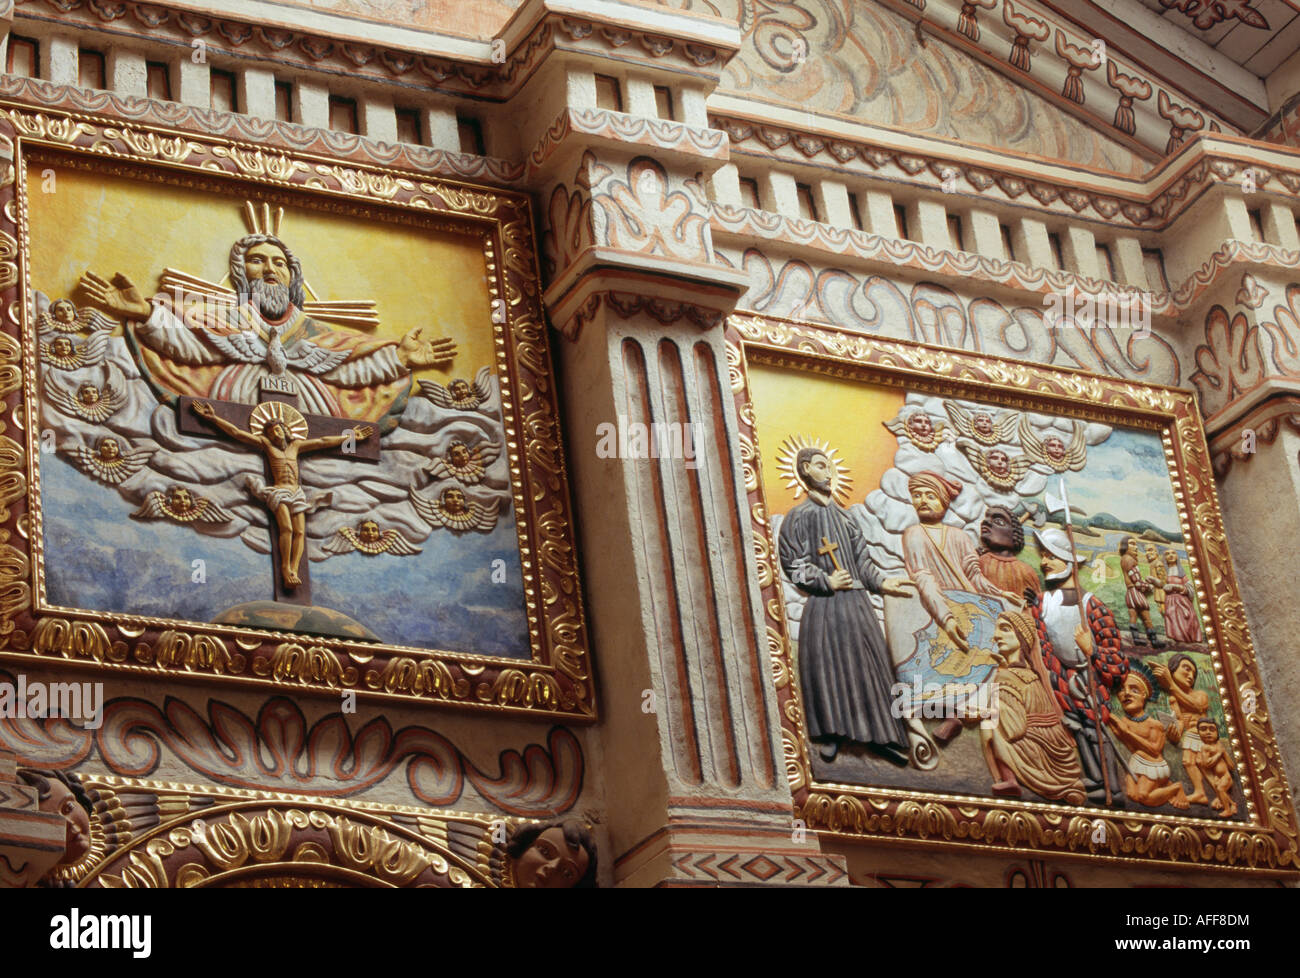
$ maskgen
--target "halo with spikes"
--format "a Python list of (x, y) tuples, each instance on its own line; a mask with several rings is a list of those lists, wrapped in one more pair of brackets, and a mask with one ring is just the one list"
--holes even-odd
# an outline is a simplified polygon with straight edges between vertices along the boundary
[(831, 495), (842, 505), (847, 504), (854, 483), (844, 462), (836, 456), (836, 451), (825, 440), (799, 435), (786, 437), (777, 454), (777, 467), (787, 487), (793, 491), (796, 501), (807, 491), (796, 471), (796, 460), (799, 452), (806, 448), (816, 449), (826, 456), (832, 468)]
[(249, 415), (249, 429), (260, 435), (271, 420), (281, 421), (288, 429), (291, 439), (295, 441), (305, 439), (308, 434), (308, 426), (304, 417), (294, 406), (278, 401), (266, 401), (257, 405)]
[(284, 215), (284, 207), (277, 207), (274, 216), (274, 222), (272, 222), (272, 213), (270, 204), (263, 202), (260, 215), (252, 201), (245, 201), (244, 210), (244, 220), (251, 234), (267, 234), (279, 238)]

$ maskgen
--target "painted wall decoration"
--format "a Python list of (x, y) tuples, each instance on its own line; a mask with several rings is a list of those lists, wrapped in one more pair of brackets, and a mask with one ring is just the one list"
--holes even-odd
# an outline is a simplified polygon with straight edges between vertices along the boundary
[(732, 317), (740, 415), (751, 424), (746, 470), (772, 627), (789, 775), (803, 818), (828, 831), (1274, 868), (1296, 866), (1296, 827), (1281, 771), (1264, 759), (1274, 749), (1224, 541), (1194, 398), (1186, 392), (760, 317)]
[[(21, 202), (23, 226), (11, 228), (26, 260), (23, 297), (12, 308), (21, 327), (27, 447), (12, 460), (26, 472), (24, 542), (31, 549), (33, 621), (9, 624), (11, 650), (313, 685), (581, 715), (591, 711), (567, 502), (526, 206), (520, 197), (282, 156), (273, 160), (217, 140), (180, 139), (94, 122), (64, 123), (8, 111), (9, 133), (23, 132), (27, 151), (5, 190)], [(105, 165), (101, 150), (112, 142), (129, 161)], [(170, 169), (139, 164), (165, 155)], [(277, 186), (245, 179), (272, 173)], [(224, 166), (241, 180), (209, 176)]]
[[(1043, 98), (940, 39), (929, 39), (922, 48), (912, 23), (898, 13), (878, 4), (848, 4), (834, 0), (782, 0), (738, 3), (734, 0), (692, 0), (691, 8), (738, 18), (743, 38), (741, 52), (724, 71), (723, 90), (736, 95), (859, 118), (869, 122), (1015, 150), (1136, 175), (1150, 166), (1139, 155), (1078, 121)], [(953, 91), (964, 93), (960, 99), (950, 98)], [(996, 12), (984, 16), (1000, 21)]]

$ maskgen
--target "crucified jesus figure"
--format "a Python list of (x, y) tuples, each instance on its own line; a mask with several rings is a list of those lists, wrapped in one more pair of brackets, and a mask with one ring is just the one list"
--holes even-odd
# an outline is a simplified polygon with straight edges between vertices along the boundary
[(310, 508), (300, 483), (298, 461), (301, 454), (339, 446), (351, 438), (358, 442), (366, 440), (373, 432), (372, 426), (361, 424), (337, 436), (310, 438), (296, 438), (288, 424), (276, 416), (266, 420), (259, 433), (255, 430), (246, 431), (218, 415), (212, 404), (204, 401), (194, 401), (193, 412), (232, 438), (261, 450), (266, 457), (272, 483), (263, 487), (250, 477), (245, 485), (272, 510), (278, 531), (282, 581), (286, 590), (298, 587), (301, 582), (298, 571), (305, 548), (305, 515)]

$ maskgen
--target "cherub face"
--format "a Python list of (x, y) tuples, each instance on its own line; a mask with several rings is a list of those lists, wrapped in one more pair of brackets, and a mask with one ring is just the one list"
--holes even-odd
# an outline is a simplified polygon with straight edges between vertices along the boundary
[(1060, 437), (1053, 435), (1049, 435), (1043, 442), (1044, 449), (1050, 458), (1058, 462), (1066, 456), (1066, 446), (1064, 442)]
[(910, 416), (906, 422), (906, 428), (922, 440), (929, 440), (933, 435), (933, 425), (928, 415), (921, 412), (917, 412)]
[(981, 412), (975, 414), (972, 419), (972, 423), (975, 430), (982, 436), (989, 436), (993, 434), (994, 430), (994, 425), (992, 417), (988, 413)]
[(454, 466), (462, 468), (469, 464), (471, 460), (470, 452), (464, 444), (460, 442), (453, 442), (448, 450), (448, 457)]
[(186, 487), (180, 486), (176, 486), (168, 489), (168, 503), (172, 509), (183, 512), (192, 509), (194, 505), (194, 501), (190, 492)]
[(61, 336), (55, 338), (51, 345), (51, 350), (54, 355), (61, 358), (65, 358), (71, 356), (74, 352), (74, 347), (70, 339)]
[(66, 852), (59, 865), (74, 864), (89, 852), (92, 844), (90, 818), (73, 793), (61, 782), (51, 777), (49, 794), (39, 802), (39, 810), (61, 815), (67, 820), (66, 839)]
[(77, 394), (78, 401), (84, 405), (88, 406), (93, 405), (100, 400), (100, 391), (94, 384), (86, 383), (79, 388)]
[(109, 438), (105, 438), (98, 443), (98, 454), (101, 460), (108, 461), (115, 460), (120, 457), (120, 447), (115, 439)]
[(986, 460), (989, 470), (996, 475), (1003, 476), (1007, 475), (1010, 471), (1009, 458), (1006, 453), (999, 450), (994, 450), (989, 453)]
[(1130, 716), (1136, 716), (1142, 711), (1151, 693), (1143, 676), (1131, 671), (1125, 678), (1117, 695), (1121, 705)]
[(570, 845), (565, 838), (563, 827), (553, 826), (540, 834), (516, 862), (515, 869), (516, 884), (520, 888), (568, 888), (573, 886), (586, 874), (590, 857), (586, 850), (580, 845)]
[(357, 532), (360, 540), (365, 543), (375, 543), (380, 540), (381, 534), (378, 526), (376, 522), (372, 520), (366, 520), (359, 524)]
[(440, 497), (442, 507), (446, 513), (453, 515), (459, 515), (467, 511), (464, 494), (460, 489), (452, 487), (443, 491)]
[(59, 299), (50, 306), (50, 312), (54, 320), (63, 324), (68, 324), (72, 323), (76, 315), (76, 310), (73, 304), (69, 301), (65, 299)]
[(457, 400), (462, 400), (466, 398), (470, 395), (470, 388), (467, 382), (462, 379), (457, 379), (452, 381), (449, 387), (449, 391), (453, 398)]
[(1211, 745), (1216, 744), (1219, 739), (1219, 730), (1217, 724), (1212, 721), (1200, 721), (1197, 726), (1198, 733), (1203, 743), (1207, 745)]

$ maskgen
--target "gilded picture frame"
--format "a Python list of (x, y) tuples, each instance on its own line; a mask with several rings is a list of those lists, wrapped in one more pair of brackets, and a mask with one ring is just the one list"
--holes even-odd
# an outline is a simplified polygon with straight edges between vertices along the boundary
[[(810, 830), (839, 839), (994, 852), (1028, 851), (1050, 856), (1291, 874), (1300, 869), (1296, 816), (1274, 735), (1223, 527), (1210, 459), (1196, 401), (1192, 392), (992, 356), (868, 336), (829, 326), (739, 313), (728, 320), (728, 354), (740, 428), (739, 439), (766, 621), (770, 664), (776, 683), (782, 745), (797, 818)], [(923, 402), (986, 406), (996, 419), (1018, 412), (1040, 424), (1047, 415), (1065, 419), (1065, 428), (1126, 431), (1155, 444), (1167, 467), (1178, 526), (1169, 536), (1182, 536), (1170, 566), (1188, 564), (1189, 592), (1204, 622), (1193, 664), (1212, 664), (1199, 681), (1221, 702), (1222, 718), (1207, 723), (1206, 741), (1221, 730), (1234, 766), (1228, 808), (1195, 804), (1185, 810), (1104, 796), (1114, 807), (1069, 792), (1050, 801), (1021, 782), (1020, 797), (1001, 797), (987, 790), (992, 774), (976, 790), (928, 789), (922, 772), (873, 760), (860, 762), (866, 776), (828, 776), (845, 755), (826, 748), (835, 738), (810, 739), (798, 651), (799, 621), (792, 621), (790, 557), (799, 558), (795, 532), (782, 553), (781, 512), (790, 513), (796, 448), (811, 446), (803, 459), (845, 453), (856, 439), (905, 448), (904, 411), (873, 414), (869, 396), (883, 403)], [(1123, 586), (1110, 582), (1113, 617), (1127, 656), (1152, 666), (1162, 682), (1153, 684), (1150, 669), (1139, 670), (1152, 690), (1146, 713), (1128, 714), (1137, 721), (1163, 716), (1173, 695), (1155, 687), (1170, 681), (1157, 664), (1170, 662), (1177, 628), (1155, 618), (1155, 646), (1146, 645), (1138, 610), (1126, 631)], [(1200, 763), (1201, 752), (1180, 753), (1175, 728), (1162, 754), (1176, 761), (1174, 776), (1145, 781), (1186, 802), (1188, 789), (1171, 785)], [(978, 758), (975, 724), (937, 753), (941, 759), (965, 738), (969, 755)], [(841, 499), (882, 502), (874, 478)], [(1097, 553), (1099, 575), (1120, 565), (1113, 549)], [(1117, 737), (1107, 735), (1121, 769), (1127, 753)], [(1073, 518), (1083, 530), (1088, 508), (1081, 496)], [(1086, 475), (1060, 466), (1078, 489)], [(1124, 717), (1120, 701), (1106, 697), (1115, 717)], [(876, 525), (866, 506), (858, 526)], [(1090, 574), (1082, 554), (1075, 555), (1079, 572)], [(1007, 789), (1017, 780), (1002, 764)], [(933, 735), (937, 721), (918, 721)], [(939, 462), (921, 461), (915, 467), (940, 468)], [(1040, 654), (1047, 646), (1030, 637)]]
[[(597, 717), (552, 368), (539, 285), (530, 203), (524, 195), (311, 152), (297, 152), (97, 115), (0, 102), (0, 145), (5, 167), (0, 192), (0, 278), (5, 314), (0, 343), (0, 394), (5, 400), (0, 482), (0, 636), (0, 657), (15, 663), (91, 667), (104, 681), (128, 672), (142, 677), (216, 680), (235, 684), (446, 705), (474, 710), (590, 721)], [(394, 232), (440, 234), (481, 255), (473, 263), (488, 298), (466, 329), (488, 351), (500, 409), (508, 500), (500, 509), (512, 515), (517, 537), (525, 655), (510, 656), (258, 627), (243, 627), (79, 607), (49, 600), (41, 527), (42, 431), (34, 420), (40, 407), (42, 359), (34, 298), (45, 283), (32, 282), (33, 188), (60, 177), (133, 182), (165, 192), (229, 198), (230, 214), (265, 215), (267, 231), (273, 211), (312, 215)], [(86, 298), (61, 281), (62, 294)]]

